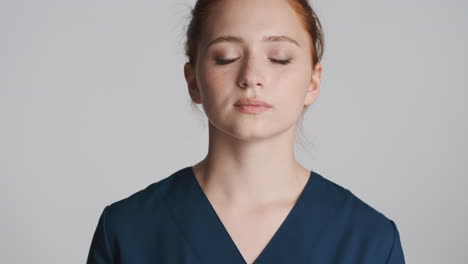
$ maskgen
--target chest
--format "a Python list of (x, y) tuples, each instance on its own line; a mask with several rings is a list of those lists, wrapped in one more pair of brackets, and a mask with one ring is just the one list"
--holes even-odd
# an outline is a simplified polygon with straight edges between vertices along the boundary
[[(189, 177), (180, 177), (160, 191), (162, 195), (161, 204), (152, 200), (147, 204), (142, 197), (138, 197), (138, 210), (129, 210), (128, 206), (122, 207), (121, 211), (114, 210), (106, 217), (106, 224), (107, 244), (112, 253), (116, 263), (125, 264), (139, 263), (144, 264), (156, 263), (167, 264), (241, 264), (245, 263), (264, 264), (356, 263), (363, 264), (384, 263), (388, 257), (388, 243), (383, 241), (383, 232), (372, 232), (368, 229), (374, 227), (375, 223), (358, 230), (350, 217), (351, 207), (348, 200), (338, 199), (334, 196), (325, 195), (330, 188), (315, 176), (292, 209), (291, 205), (271, 210), (266, 209), (247, 211), (232, 210), (216, 204), (216, 198), (212, 206), (191, 173)], [(316, 192), (311, 192), (313, 185)]]
[(287, 203), (267, 208), (247, 211), (243, 210), (230, 210), (221, 206), (215, 208), (218, 216), (221, 221), (226, 232), (229, 236), (236, 248), (248, 264), (252, 264), (274, 237), (287, 217), (291, 209), (295, 205), (292, 203)]

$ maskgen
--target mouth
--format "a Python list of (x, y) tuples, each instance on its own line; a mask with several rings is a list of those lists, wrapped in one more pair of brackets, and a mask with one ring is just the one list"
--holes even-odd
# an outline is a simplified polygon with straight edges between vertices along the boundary
[(238, 106), (249, 107), (256, 107), (271, 108), (272, 106), (268, 103), (264, 101), (255, 99), (247, 98), (241, 98), (233, 105), (237, 107), (240, 107)]
[(272, 105), (264, 101), (262, 101), (257, 99), (247, 98), (240, 98), (234, 105), (235, 109), (240, 112), (247, 114), (256, 114), (264, 112), (272, 108)]

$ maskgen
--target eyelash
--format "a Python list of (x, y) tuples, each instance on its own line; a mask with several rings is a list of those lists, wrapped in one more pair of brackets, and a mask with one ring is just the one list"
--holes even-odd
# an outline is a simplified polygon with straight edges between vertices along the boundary
[[(216, 59), (216, 64), (219, 65), (224, 65), (228, 64), (237, 60), (238, 59), (224, 60), (220, 59)], [(292, 60), (283, 60), (269, 59), (272, 61), (276, 63), (278, 63), (282, 65), (286, 65), (292, 62), (290, 61)]]

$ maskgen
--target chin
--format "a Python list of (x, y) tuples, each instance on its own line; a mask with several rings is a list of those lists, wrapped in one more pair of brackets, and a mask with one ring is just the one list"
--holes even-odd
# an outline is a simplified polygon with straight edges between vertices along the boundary
[(276, 127), (277, 123), (272, 123), (268, 125), (262, 124), (254, 124), (247, 122), (237, 122), (233, 124), (226, 124), (226, 123), (214, 125), (215, 129), (219, 130), (224, 134), (233, 138), (237, 140), (247, 142), (251, 142), (265, 140), (272, 138), (285, 131), (277, 126)]

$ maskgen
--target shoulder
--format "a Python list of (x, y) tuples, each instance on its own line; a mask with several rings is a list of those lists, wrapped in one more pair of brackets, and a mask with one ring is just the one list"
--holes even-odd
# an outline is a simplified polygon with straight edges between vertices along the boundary
[(387, 229), (391, 229), (390, 219), (384, 214), (368, 203), (364, 201), (357, 195), (347, 188), (317, 173), (320, 183), (320, 188), (322, 188), (324, 197), (333, 201), (335, 206), (336, 206), (352, 220), (354, 220), (356, 224), (362, 224), (367, 227), (368, 231), (373, 226)]
[(398, 231), (395, 222), (378, 210), (364, 201), (350, 190), (318, 174), (318, 180), (323, 191), (322, 197), (329, 200), (328, 204), (332, 206), (335, 210), (334, 219), (331, 219), (331, 227), (341, 231), (349, 237), (357, 242), (359, 241), (368, 246), (374, 246), (380, 248), (382, 254), (388, 254), (392, 249), (395, 239), (398, 235)]
[(160, 215), (164, 213), (164, 201), (165, 197), (171, 190), (178, 179), (186, 172), (186, 168), (180, 169), (161, 179), (148, 185), (144, 188), (135, 192), (128, 196), (105, 206), (104, 211), (106, 218), (113, 223), (118, 225), (133, 222), (143, 221), (152, 217), (156, 214)]
[[(124, 249), (130, 251), (145, 247), (145, 243), (154, 244), (161, 242), (176, 229), (174, 225), (166, 203), (171, 200), (170, 194), (175, 190), (183, 190), (184, 183), (182, 181), (187, 179), (187, 169), (181, 169), (160, 180), (150, 184), (145, 188), (135, 192), (127, 197), (116, 201), (104, 207), (100, 216), (95, 232), (88, 259), (88, 263), (103, 258), (107, 259), (109, 263), (118, 251)], [(149, 233), (160, 234), (156, 236), (148, 236)]]

